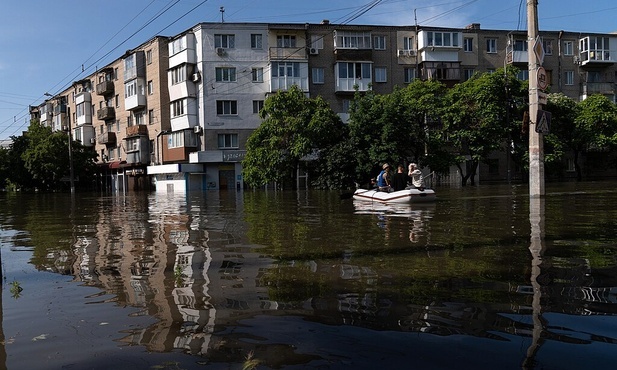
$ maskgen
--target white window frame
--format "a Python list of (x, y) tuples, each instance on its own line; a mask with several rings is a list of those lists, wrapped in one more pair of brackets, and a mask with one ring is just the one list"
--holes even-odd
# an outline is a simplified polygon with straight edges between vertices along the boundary
[(473, 52), (473, 38), (469, 37), (465, 37), (463, 40), (463, 51), (466, 52)]
[(412, 37), (403, 37), (403, 50), (408, 51), (416, 50), (415, 49), (415, 43), (413, 35)]
[(564, 85), (569, 86), (573, 86), (574, 84), (574, 71), (572, 70), (568, 70), (564, 71)]
[(296, 46), (296, 35), (286, 34), (284, 35), (277, 35), (277, 47), (280, 48), (295, 48)]
[(237, 116), (238, 114), (238, 110), (237, 101), (235, 100), (217, 100), (216, 103), (216, 112), (218, 116)]
[(387, 82), (387, 68), (385, 67), (375, 67), (374, 76), (374, 82), (379, 83), (383, 83)]
[(186, 81), (187, 79), (187, 68), (186, 64), (184, 64), (170, 70), (169, 72), (170, 74), (170, 78), (172, 85), (178, 84)]
[(373, 42), (374, 50), (386, 50), (386, 36), (384, 35), (375, 35), (373, 38)]
[(257, 83), (265, 82), (264, 81), (264, 77), (263, 79), (264, 73), (263, 68), (259, 67), (257, 68), (252, 68), (251, 73), (251, 81)]
[(491, 54), (496, 53), (497, 53), (497, 39), (495, 38), (487, 38), (486, 41), (486, 52)]
[(442, 47), (459, 47), (459, 38), (460, 32), (453, 32), (431, 31), (427, 31), (427, 46)]
[(414, 81), (416, 77), (416, 69), (411, 67), (405, 67), (404, 70), (404, 82), (406, 83), (410, 83)]
[(234, 67), (216, 67), (215, 70), (215, 78), (216, 82), (222, 82), (224, 83), (235, 82), (237, 81), (236, 72), (236, 68)]
[(181, 100), (177, 100), (170, 103), (170, 112), (171, 118), (175, 118), (180, 117), (185, 115), (185, 105), (186, 99), (179, 99)]
[(314, 48), (318, 49), (320, 50), (324, 48), (324, 40), (323, 42), (324, 36), (322, 35), (311, 35), (311, 47)]
[(264, 49), (263, 48), (263, 35), (261, 34), (251, 34), (251, 49), (258, 50)]
[(184, 131), (175, 131), (177, 132), (172, 132), (167, 135), (167, 145), (168, 149), (179, 148), (184, 147)]
[(324, 68), (320, 67), (315, 67), (311, 69), (312, 80), (313, 84), (323, 84), (325, 83), (325, 79), (324, 75), (325, 71)]
[(215, 48), (220, 48), (231, 49), (235, 48), (235, 35), (233, 34), (215, 34), (214, 36), (215, 44)]
[(574, 41), (568, 40), (567, 40), (563, 42), (563, 49), (564, 55), (569, 56), (573, 56), (574, 54)]
[(340, 49), (371, 49), (372, 37), (371, 32), (335, 31), (335, 48)]
[(259, 114), (260, 110), (263, 109), (264, 105), (264, 100), (254, 100), (252, 101), (253, 105), (253, 114)]
[(239, 147), (238, 144), (238, 134), (236, 133), (229, 133), (225, 134), (219, 134), (217, 135), (217, 139), (218, 149), (236, 149)]

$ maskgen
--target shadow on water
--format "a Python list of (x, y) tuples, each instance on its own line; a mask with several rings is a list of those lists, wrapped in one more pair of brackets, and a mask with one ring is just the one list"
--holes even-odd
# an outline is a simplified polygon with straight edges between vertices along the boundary
[(3, 292), (5, 366), (10, 369), (85, 368), (225, 368), (241, 366), (250, 355), (263, 368), (372, 368), (376, 366), (432, 369), (557, 368), (561, 369), (612, 368), (617, 357), (614, 345), (617, 338), (617, 276), (616, 263), (617, 219), (615, 183), (549, 184), (540, 204), (529, 198), (527, 187), (496, 185), (463, 189), (439, 188), (437, 203), (391, 207), (345, 199), (333, 192), (236, 192), (110, 196), (77, 195), (75, 201), (63, 194), (44, 195), (0, 194), (4, 206), (0, 211), (0, 242), (5, 286), (16, 279), (25, 290), (18, 300)]

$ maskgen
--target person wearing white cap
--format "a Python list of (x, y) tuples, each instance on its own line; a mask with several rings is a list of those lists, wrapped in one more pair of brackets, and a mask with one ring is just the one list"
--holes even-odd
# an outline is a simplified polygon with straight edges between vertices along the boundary
[(384, 191), (390, 191), (390, 180), (389, 171), (390, 167), (388, 163), (384, 163), (382, 167), (382, 171), (380, 173), (377, 178), (377, 185), (379, 190)]

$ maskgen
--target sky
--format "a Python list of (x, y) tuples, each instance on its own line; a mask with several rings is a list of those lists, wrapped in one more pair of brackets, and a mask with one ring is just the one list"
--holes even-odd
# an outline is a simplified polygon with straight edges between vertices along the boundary
[[(134, 48), (156, 35), (174, 36), (202, 22), (320, 23), (324, 18), (335, 24), (415, 25), (462, 28), (472, 23), (480, 23), (482, 29), (515, 30), (527, 30), (526, 14), (527, 0), (274, 0), (37, 0), (2, 0), (0, 7), (0, 140), (19, 135), (29, 126), (28, 106), (41, 104), (46, 97), (45, 93), (56, 94), (114, 60), (126, 51)], [(538, 21), (540, 30), (562, 30), (586, 33), (609, 33), (617, 31), (617, 3), (613, 0), (538, 0)]]

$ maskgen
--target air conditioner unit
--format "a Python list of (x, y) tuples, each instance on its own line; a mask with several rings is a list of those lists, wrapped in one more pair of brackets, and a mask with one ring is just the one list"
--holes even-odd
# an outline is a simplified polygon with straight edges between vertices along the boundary
[(192, 75), (192, 81), (195, 82), (199, 82), (201, 78), (201, 76), (199, 72), (197, 72)]
[(216, 51), (217, 55), (222, 56), (225, 54), (225, 49), (221, 47), (217, 47), (219, 48), (216, 48)]
[(319, 49), (315, 48), (310, 48), (309, 53), (312, 55), (318, 55), (319, 53)]
[(194, 129), (194, 133), (197, 134), (201, 134), (203, 130), (204, 129), (200, 126), (196, 126), (192, 129)]
[(408, 55), (411, 56), (415, 56), (416, 54), (416, 50), (408, 50)]
[(90, 144), (96, 144), (96, 139), (94, 138), (90, 138)]
[(398, 52), (398, 56), (401, 57), (406, 55), (406, 53), (407, 55), (406, 50), (402, 49), (399, 49)]

